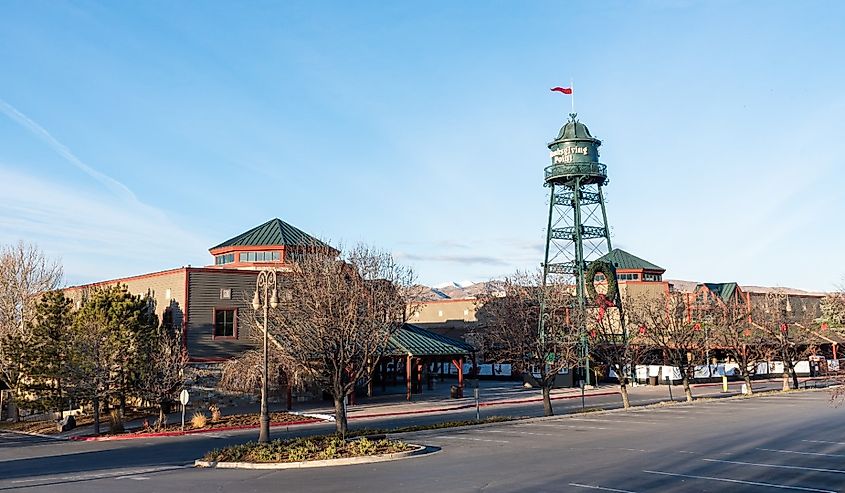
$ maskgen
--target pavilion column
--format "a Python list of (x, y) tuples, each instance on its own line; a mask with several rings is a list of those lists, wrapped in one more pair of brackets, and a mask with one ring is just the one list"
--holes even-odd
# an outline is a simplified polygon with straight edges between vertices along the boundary
[(381, 364), (381, 383), (382, 393), (386, 392), (386, 384), (388, 375), (387, 374), (387, 368), (388, 364), (386, 359), (382, 359)]
[(423, 387), (422, 382), (424, 370), (425, 363), (423, 358), (418, 358), (416, 361), (416, 366), (417, 374), (416, 376), (418, 393), (421, 394), (423, 393)]
[(412, 356), (409, 354), (406, 359), (406, 400), (410, 401), (412, 396)]
[(463, 365), (464, 359), (462, 357), (456, 360), (452, 360), (452, 364), (457, 368), (458, 374), (458, 381), (459, 397), (463, 397)]

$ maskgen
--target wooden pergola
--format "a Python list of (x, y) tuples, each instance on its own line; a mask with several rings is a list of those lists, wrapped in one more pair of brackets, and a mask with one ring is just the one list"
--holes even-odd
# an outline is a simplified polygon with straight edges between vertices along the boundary
[(452, 365), (456, 367), (458, 379), (458, 396), (462, 396), (464, 382), (463, 365), (466, 359), (474, 356), (475, 348), (467, 343), (459, 340), (447, 337), (411, 324), (405, 324), (391, 335), (386, 348), (378, 363), (383, 390), (388, 379), (388, 366), (393, 362), (393, 381), (397, 382), (399, 364), (404, 362), (405, 369), (406, 399), (410, 400), (415, 390), (422, 393), (424, 375), (429, 390), (433, 389), (432, 376), (429, 370), (432, 363), (439, 364), (440, 374), (444, 373), (444, 365)]

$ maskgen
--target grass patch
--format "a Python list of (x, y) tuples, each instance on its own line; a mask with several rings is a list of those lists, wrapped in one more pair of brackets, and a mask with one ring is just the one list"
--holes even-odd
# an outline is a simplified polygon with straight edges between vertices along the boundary
[(412, 447), (401, 441), (385, 439), (377, 440), (370, 440), (366, 438), (360, 438), (352, 440), (345, 440), (336, 435), (330, 435), (280, 440), (274, 440), (265, 444), (254, 442), (213, 450), (204, 455), (202, 460), (214, 462), (235, 462), (280, 463), (335, 459), (352, 457), (375, 456), (406, 451)]

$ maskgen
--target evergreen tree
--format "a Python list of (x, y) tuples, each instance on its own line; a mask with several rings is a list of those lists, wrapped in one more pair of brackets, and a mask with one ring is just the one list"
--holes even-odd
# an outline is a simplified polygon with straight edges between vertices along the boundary
[(31, 343), (25, 349), (26, 353), (23, 359), (25, 363), (24, 371), (28, 377), (26, 387), (28, 393), (36, 397), (34, 404), (46, 410), (53, 410), (60, 414), (64, 407), (64, 377), (68, 370), (70, 328), (72, 321), (71, 300), (65, 297), (62, 291), (57, 290), (44, 293), (36, 307), (36, 319), (32, 331)]

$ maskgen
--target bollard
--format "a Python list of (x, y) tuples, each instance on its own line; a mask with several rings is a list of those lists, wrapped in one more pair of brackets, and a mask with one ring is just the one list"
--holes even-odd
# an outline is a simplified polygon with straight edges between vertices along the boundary
[(728, 392), (728, 380), (726, 375), (722, 375), (722, 388), (723, 386), (722, 392)]

